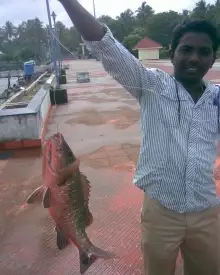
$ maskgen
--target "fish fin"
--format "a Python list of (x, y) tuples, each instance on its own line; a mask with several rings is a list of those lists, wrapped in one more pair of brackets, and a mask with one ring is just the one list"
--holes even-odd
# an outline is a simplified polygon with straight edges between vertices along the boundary
[(84, 197), (85, 205), (88, 206), (89, 202), (90, 193), (91, 187), (90, 183), (87, 178), (84, 174), (80, 172), (81, 180), (83, 185)]
[(51, 195), (50, 188), (47, 188), (45, 192), (44, 193), (43, 198), (42, 202), (43, 200), (43, 204), (44, 208), (50, 208), (51, 205), (50, 200)]
[(80, 264), (80, 273), (83, 274), (84, 274), (91, 265), (99, 258), (105, 259), (106, 260), (116, 258), (118, 258), (114, 253), (108, 252), (101, 249), (97, 247), (93, 246), (90, 250), (88, 254), (88, 252), (84, 252), (81, 250), (79, 250)]
[(39, 187), (33, 191), (31, 195), (27, 198), (26, 202), (28, 203), (26, 204), (32, 204), (39, 203), (39, 204), (41, 203), (43, 199), (43, 196), (45, 189), (43, 185)]
[(90, 226), (91, 225), (93, 221), (93, 217), (90, 211), (89, 210), (89, 206), (88, 208), (90, 194), (91, 186), (89, 181), (86, 176), (82, 173), (80, 172), (81, 179), (83, 187), (84, 197), (84, 204), (87, 212), (87, 216), (86, 227)]
[(89, 257), (87, 253), (80, 251), (79, 251), (80, 267), (80, 274), (84, 274), (88, 269), (97, 259), (96, 257)]
[(57, 241), (56, 243), (59, 250), (63, 250), (69, 243), (68, 239), (66, 237), (64, 232), (63, 231), (63, 230), (56, 226), (55, 229), (55, 230), (57, 234)]
[(89, 257), (101, 258), (106, 260), (111, 259), (118, 258), (118, 257), (115, 253), (107, 251), (104, 250), (98, 247), (94, 246), (92, 246), (88, 254), (87, 252), (87, 255), (91, 256)]

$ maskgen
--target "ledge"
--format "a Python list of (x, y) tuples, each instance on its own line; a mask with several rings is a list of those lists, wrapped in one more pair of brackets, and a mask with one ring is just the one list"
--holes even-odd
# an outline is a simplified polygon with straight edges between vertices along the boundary
[(0, 150), (18, 149), (25, 148), (36, 147), (40, 147), (46, 131), (47, 125), (51, 110), (50, 93), (50, 88), (53, 84), (55, 76), (53, 74), (48, 80), (48, 85), (43, 85), (31, 100), (26, 107), (18, 108), (4, 109), (0, 110)]

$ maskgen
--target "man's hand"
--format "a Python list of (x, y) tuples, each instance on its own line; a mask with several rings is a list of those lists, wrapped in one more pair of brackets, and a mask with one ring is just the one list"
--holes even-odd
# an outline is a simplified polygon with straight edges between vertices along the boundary
[(101, 24), (76, 0), (58, 0), (63, 6), (65, 9), (74, 25), (84, 39), (91, 41), (100, 41), (103, 37), (105, 35), (105, 31), (102, 24)]

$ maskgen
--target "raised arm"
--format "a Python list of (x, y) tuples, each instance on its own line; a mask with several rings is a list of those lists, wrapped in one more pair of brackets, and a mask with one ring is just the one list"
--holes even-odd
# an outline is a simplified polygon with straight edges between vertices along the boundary
[(133, 56), (125, 47), (114, 38), (110, 30), (99, 22), (76, 0), (59, 0), (66, 10), (73, 23), (84, 39), (87, 47), (92, 53), (100, 57), (105, 70), (117, 81), (129, 91), (132, 95), (138, 99), (148, 90), (152, 90), (156, 84), (158, 77), (154, 70), (145, 68), (140, 61)]

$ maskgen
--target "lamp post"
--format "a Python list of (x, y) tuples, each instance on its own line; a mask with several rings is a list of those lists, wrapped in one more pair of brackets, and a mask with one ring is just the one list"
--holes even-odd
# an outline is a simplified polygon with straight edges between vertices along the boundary
[[(54, 66), (55, 73), (56, 79), (56, 85), (58, 89), (60, 87), (59, 82), (58, 70), (56, 56), (55, 42), (53, 38), (52, 39), (51, 35), (50, 33), (51, 41), (51, 47), (52, 55), (52, 59)], [(52, 31), (52, 26), (51, 17), (50, 13), (49, 0), (46, 0), (47, 13), (48, 17), (49, 25), (50, 30)]]
[[(57, 43), (58, 56), (59, 60), (59, 73), (61, 72), (62, 66), (61, 50), (61, 46), (59, 42), (58, 42)], [(60, 29), (57, 25), (56, 27), (56, 36), (58, 40), (59, 41), (60, 39), (60, 32), (61, 34)]]
[(46, 61), (46, 50), (44, 42), (41, 40), (40, 43), (40, 58), (42, 63), (45, 63)]
[(54, 23), (54, 27), (55, 29), (56, 19), (56, 15), (54, 11), (53, 11), (51, 15), (52, 18)]
[(52, 56), (51, 45), (51, 35), (49, 31), (49, 28), (47, 28), (47, 39), (48, 53), (47, 58), (48, 56), (48, 61), (51, 60), (52, 60)]
[(95, 4), (95, 0), (93, 0), (93, 12), (95, 19), (96, 17), (96, 13)]
[(56, 51), (58, 63), (58, 69), (59, 67), (58, 75), (60, 76), (61, 65), (60, 62), (60, 45), (58, 41), (59, 40), (58, 31), (56, 24), (56, 16), (57, 16), (54, 11), (53, 11), (51, 15), (52, 19), (53, 19), (54, 27), (54, 32), (56, 39), (54, 37), (54, 43), (56, 47), (55, 51), (56, 49)]

